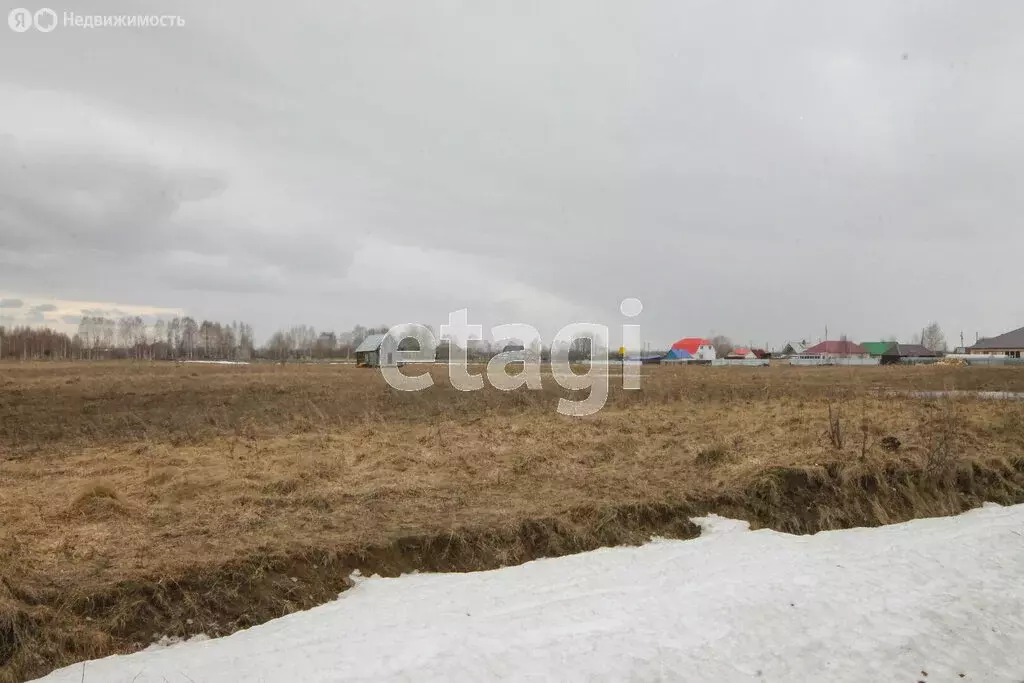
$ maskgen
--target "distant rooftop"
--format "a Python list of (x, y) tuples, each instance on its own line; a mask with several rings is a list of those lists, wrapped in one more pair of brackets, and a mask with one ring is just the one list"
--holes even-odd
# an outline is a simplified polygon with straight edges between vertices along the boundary
[(386, 335), (387, 334), (374, 334), (366, 337), (355, 350), (356, 353), (377, 351), (379, 349)]
[(837, 341), (825, 341), (806, 349), (804, 353), (811, 354), (859, 355), (868, 354), (867, 350), (862, 346), (851, 341), (845, 340), (839, 340)]
[(970, 349), (1024, 349), (1024, 327), (1020, 328), (995, 337), (980, 340)]

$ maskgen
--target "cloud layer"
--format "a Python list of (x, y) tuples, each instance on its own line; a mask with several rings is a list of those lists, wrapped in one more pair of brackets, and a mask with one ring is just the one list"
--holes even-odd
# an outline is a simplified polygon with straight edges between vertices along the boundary
[[(753, 2), (517, 3), (500, 6), (445, 0), (321, 4), (182, 0), (173, 10), (187, 21), (184, 28), (86, 30), (60, 26), (51, 34), (10, 34), (0, 45), (0, 290), (20, 298), (131, 302), (145, 308), (183, 309), (199, 317), (247, 319), (263, 338), (276, 327), (305, 321), (323, 328), (420, 320), (440, 324), (449, 310), (466, 307), (479, 323), (531, 322), (549, 336), (562, 324), (585, 317), (619, 323), (618, 302), (630, 295), (642, 299), (644, 335), (656, 343), (716, 330), (758, 344), (844, 332), (856, 338), (904, 337), (936, 318), (950, 335), (994, 334), (1024, 323), (1021, 228), (1024, 98), (1016, 86), (1024, 49), (1014, 30), (1024, 19), (1024, 7), (1011, 0), (940, 5), (926, 0), (821, 5), (810, 0)], [(158, 3), (85, 0), (72, 9), (79, 14), (164, 14)], [(47, 321), (82, 314), (30, 309)]]

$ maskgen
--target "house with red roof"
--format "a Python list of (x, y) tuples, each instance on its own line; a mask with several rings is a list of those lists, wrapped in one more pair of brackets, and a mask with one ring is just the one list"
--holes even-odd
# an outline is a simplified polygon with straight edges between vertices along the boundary
[(725, 357), (728, 359), (756, 359), (760, 357), (751, 349), (740, 347), (732, 349)]
[(714, 346), (710, 340), (702, 338), (683, 338), (674, 343), (667, 357), (698, 360), (713, 360), (716, 358)]

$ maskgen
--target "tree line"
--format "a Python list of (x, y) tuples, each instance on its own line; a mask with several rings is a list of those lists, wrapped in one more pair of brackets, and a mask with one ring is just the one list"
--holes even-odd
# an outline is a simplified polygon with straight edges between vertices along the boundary
[[(130, 358), (160, 360), (245, 360), (260, 358), (278, 360), (353, 359), (356, 348), (370, 335), (387, 333), (389, 329), (387, 325), (370, 326), (356, 325), (347, 332), (319, 331), (308, 325), (299, 325), (274, 332), (262, 347), (255, 346), (253, 328), (245, 322), (235, 321), (224, 323), (185, 316), (148, 322), (140, 316), (105, 317), (101, 316), (83, 316), (76, 332), (71, 335), (46, 327), (17, 326), (9, 328), (0, 327), (0, 359), (50, 359), (77, 360)], [(610, 352), (603, 340), (591, 340), (584, 337), (553, 349), (531, 343), (529, 350), (516, 342), (479, 340), (470, 341), (465, 352), (470, 360), (485, 360), (503, 351), (522, 351), (535, 354), (543, 360), (566, 357), (573, 361), (605, 357), (618, 359), (618, 352)], [(939, 324), (932, 322), (911, 340), (936, 351), (946, 351), (946, 341)], [(724, 357), (733, 347), (732, 341), (723, 334), (712, 338), (718, 357)], [(437, 360), (446, 360), (451, 352), (449, 340), (440, 339), (436, 348)], [(402, 349), (416, 348), (407, 341)]]
[[(357, 347), (370, 335), (388, 333), (388, 325), (369, 326), (357, 325), (345, 332), (319, 331), (308, 325), (297, 325), (274, 332), (262, 346), (255, 346), (253, 329), (249, 324), (237, 321), (228, 323), (206, 320), (199, 321), (188, 316), (148, 321), (140, 316), (107, 317), (103, 316), (83, 316), (74, 334), (69, 334), (46, 327), (19, 326), (11, 328), (0, 327), (0, 359), (108, 360), (113, 359), (166, 360), (236, 360), (265, 359), (277, 361), (300, 360), (353, 359)], [(557, 345), (554, 350), (535, 342), (527, 348), (515, 340), (507, 341), (471, 340), (464, 350), (469, 360), (486, 360), (503, 351), (519, 351), (532, 354), (543, 359), (567, 357), (573, 361), (605, 356), (609, 353), (602, 340), (578, 338), (569, 345)], [(452, 341), (436, 338), (435, 357), (444, 362), (452, 353)], [(417, 349), (427, 342), (426, 336), (412, 333), (399, 347), (403, 350)]]
[[(386, 325), (371, 327), (357, 325), (347, 332), (337, 333), (330, 331), (317, 332), (315, 328), (307, 325), (300, 325), (276, 331), (272, 334), (264, 347), (256, 350), (255, 357), (279, 361), (290, 360), (353, 359), (356, 348), (370, 335), (387, 333), (390, 328)], [(595, 355), (608, 354), (602, 340), (597, 340), (597, 344), (588, 338), (582, 337), (574, 340), (571, 344), (556, 345), (554, 349), (534, 342), (528, 350), (520, 340), (470, 340), (465, 349), (467, 359), (475, 361), (486, 360), (503, 351), (518, 351), (534, 354), (543, 360), (549, 360), (553, 353), (556, 358), (567, 357), (573, 361), (588, 359)], [(428, 343), (428, 338), (416, 328), (410, 328), (403, 333), (407, 335), (398, 346), (399, 350), (418, 350)], [(452, 355), (452, 342), (447, 339), (439, 339), (432, 326), (426, 325), (434, 339), (436, 360), (445, 361)]]
[(323, 331), (318, 333), (314, 327), (307, 325), (299, 325), (286, 329), (278, 330), (271, 335), (264, 347), (258, 350), (257, 356), (274, 360), (301, 359), (329, 359), (350, 358), (354, 356), (355, 349), (370, 335), (387, 333), (390, 328), (385, 325), (370, 327), (356, 325), (350, 331), (339, 333), (332, 331)]
[(137, 359), (199, 359), (246, 360), (254, 356), (254, 339), (252, 326), (238, 320), (227, 323), (205, 320), (200, 322), (188, 316), (148, 322), (140, 316), (113, 318), (102, 316), (82, 316), (75, 333), (71, 335), (45, 327), (18, 326), (6, 329), (0, 326), (0, 358), (29, 359), (90, 360), (130, 358)]
[(347, 332), (317, 331), (312, 326), (300, 325), (274, 332), (263, 346), (256, 347), (252, 325), (238, 321), (228, 323), (206, 320), (199, 321), (187, 316), (149, 322), (141, 316), (106, 317), (102, 316), (82, 316), (74, 334), (69, 334), (46, 327), (0, 327), (0, 359), (105, 360), (110, 359), (189, 360), (244, 360), (263, 358), (272, 360), (337, 359), (352, 358), (356, 349), (369, 335), (386, 333), (389, 329), (387, 325), (371, 326), (357, 325)]

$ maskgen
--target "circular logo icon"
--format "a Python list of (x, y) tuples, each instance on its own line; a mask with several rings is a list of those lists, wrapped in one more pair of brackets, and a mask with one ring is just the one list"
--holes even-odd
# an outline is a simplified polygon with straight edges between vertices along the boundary
[(638, 299), (634, 297), (630, 297), (622, 300), (620, 304), (620, 312), (627, 317), (635, 317), (639, 315), (643, 308), (642, 302)]
[(47, 33), (53, 31), (57, 24), (57, 15), (52, 9), (46, 8), (42, 8), (35, 13), (33, 19), (36, 29), (42, 32)]
[(22, 8), (18, 8), (10, 11), (8, 18), (9, 27), (16, 32), (26, 32), (32, 25), (32, 14), (29, 10)]

